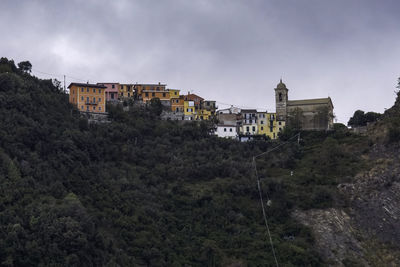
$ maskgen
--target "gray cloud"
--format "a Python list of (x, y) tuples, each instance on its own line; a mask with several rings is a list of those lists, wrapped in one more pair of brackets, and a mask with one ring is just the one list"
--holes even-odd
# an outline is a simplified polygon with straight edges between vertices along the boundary
[[(332, 96), (338, 121), (345, 123), (356, 109), (382, 111), (393, 104), (396, 81), (400, 73), (400, 34), (399, 2), (394, 0), (372, 1), (355, 0), (351, 1), (291, 0), (284, 1), (240, 0), (205, 0), (131, 1), (125, 0), (101, 1), (13, 1), (3, 0), (0, 4), (0, 33), (3, 38), (0, 44), (1, 56), (12, 58), (16, 61), (30, 60), (36, 70), (79, 78), (92, 81), (149, 82), (166, 82), (170, 87), (195, 92), (209, 99), (214, 99), (220, 102), (274, 110), (274, 88), (282, 75), (290, 90), (288, 95), (291, 99), (314, 98)], [(39, 77), (48, 77), (43, 74), (35, 73)]]

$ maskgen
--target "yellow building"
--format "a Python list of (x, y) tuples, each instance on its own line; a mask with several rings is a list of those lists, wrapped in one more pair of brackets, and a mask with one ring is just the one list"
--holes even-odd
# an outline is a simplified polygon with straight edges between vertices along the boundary
[(120, 84), (119, 89), (119, 98), (126, 98), (133, 97), (134, 95), (134, 89), (132, 84)]
[(279, 121), (278, 122), (276, 113), (268, 113), (266, 114), (267, 124), (267, 128), (266, 135), (270, 137), (272, 139), (274, 139), (278, 138), (278, 133), (282, 131), (285, 126), (285, 121)]
[(260, 135), (268, 135), (268, 116), (267, 112), (257, 112), (257, 134)]
[(194, 101), (189, 100), (185, 100), (184, 103), (184, 114), (185, 120), (195, 120), (196, 110), (195, 106)]
[(203, 109), (199, 109), (197, 110), (196, 111), (195, 120), (209, 120), (211, 118), (212, 114), (213, 113), (209, 110)]
[(107, 87), (102, 85), (91, 84), (79, 83), (71, 83), (68, 87), (70, 92), (69, 97), (69, 102), (73, 104), (81, 111), (88, 112), (92, 112), (103, 113), (106, 111), (105, 106), (105, 91)]
[(168, 92), (169, 90), (169, 94), (171, 99), (175, 98), (179, 98), (180, 96), (180, 90), (176, 89), (167, 89)]

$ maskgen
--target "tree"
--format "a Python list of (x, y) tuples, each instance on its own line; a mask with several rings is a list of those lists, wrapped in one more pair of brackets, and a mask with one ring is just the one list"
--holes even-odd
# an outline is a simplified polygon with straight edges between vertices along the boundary
[(155, 114), (158, 116), (162, 113), (163, 107), (160, 99), (158, 98), (153, 98), (152, 100), (151, 98), (150, 105), (150, 110)]
[(23, 61), (19, 63), (18, 62), (18, 67), (20, 71), (30, 73), (32, 69), (32, 64), (28, 61)]
[(353, 127), (355, 127), (366, 126), (368, 122), (369, 123), (374, 122), (381, 118), (382, 114), (373, 112), (369, 112), (365, 113), (361, 110), (356, 110), (353, 116), (354, 117), (351, 117), (348, 123), (348, 126)]

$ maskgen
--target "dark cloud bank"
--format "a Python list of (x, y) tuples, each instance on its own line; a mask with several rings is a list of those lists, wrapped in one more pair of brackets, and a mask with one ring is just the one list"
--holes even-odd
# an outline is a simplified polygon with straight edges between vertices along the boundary
[[(345, 123), (356, 109), (371, 110), (381, 112), (393, 104), (396, 81), (400, 74), (400, 15), (400, 2), (387, 0), (377, 1), (350, 1), (290, 0), (286, 1), (238, 0), (220, 0), (120, 1), (7, 1), (0, 1), (1, 40), (0, 45), (1, 56), (12, 58), (16, 61), (30, 60), (36, 70), (57, 74), (61, 74), (92, 81), (147, 82), (165, 82), (171, 87), (193, 92), (220, 102), (271, 110), (275, 110), (273, 89), (281, 76), (289, 88), (289, 97), (293, 99), (325, 97), (329, 95), (333, 100), (338, 121)], [(49, 77), (43, 74), (34, 73), (41, 77)]]

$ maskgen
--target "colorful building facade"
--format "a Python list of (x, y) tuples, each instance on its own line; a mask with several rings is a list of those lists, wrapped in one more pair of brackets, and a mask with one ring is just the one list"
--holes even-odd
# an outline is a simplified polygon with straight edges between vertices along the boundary
[(118, 83), (97, 83), (97, 85), (101, 85), (106, 86), (105, 92), (105, 96), (107, 102), (108, 101), (118, 100), (119, 96), (119, 92), (120, 84)]
[(83, 112), (102, 113), (106, 112), (105, 100), (106, 98), (105, 91), (107, 87), (103, 85), (94, 84), (76, 83), (71, 83), (68, 87), (70, 92), (69, 97), (69, 102), (76, 106), (79, 110)]
[(134, 88), (133, 84), (120, 84), (119, 89), (119, 97), (120, 99), (134, 97)]

